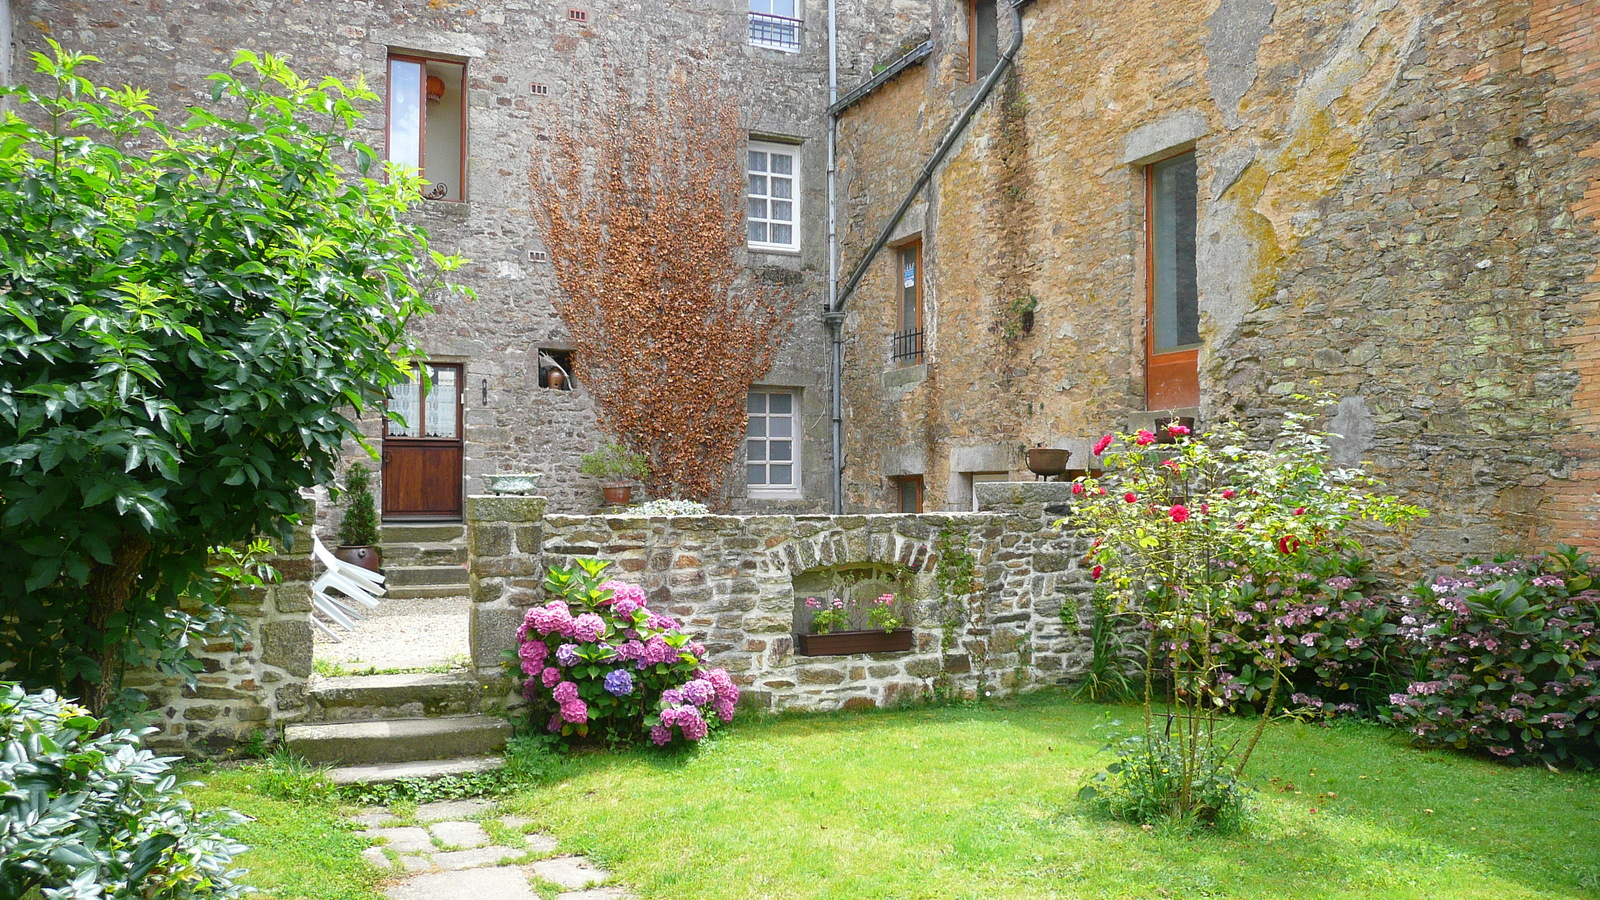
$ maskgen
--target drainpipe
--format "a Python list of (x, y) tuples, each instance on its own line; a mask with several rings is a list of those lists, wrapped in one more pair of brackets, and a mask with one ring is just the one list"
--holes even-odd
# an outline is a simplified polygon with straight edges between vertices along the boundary
[[(831, 437), (832, 441), (832, 512), (837, 515), (843, 514), (842, 353), (842, 330), (843, 314), (837, 299), (838, 279), (838, 248), (836, 196), (837, 150), (837, 116), (829, 114), (827, 125), (828, 286), (829, 295), (823, 318), (829, 330), (830, 344)], [(828, 0), (828, 105), (830, 109), (838, 98), (836, 0)]]
[[(1022, 10), (1033, 0), (1012, 0), (1009, 6), (1012, 15), (1013, 35), (1011, 42), (972, 99), (948, 129), (899, 205), (855, 268), (842, 289), (837, 288), (834, 222), (835, 213), (833, 194), (835, 140), (838, 112), (829, 115), (830, 301), (823, 318), (832, 332), (834, 472), (834, 513), (842, 514), (843, 457), (842, 452), (842, 328), (844, 305), (853, 294), (878, 254), (887, 244), (898, 225), (951, 149), (1012, 64), (1023, 43)], [(833, 19), (833, 0), (830, 0), (830, 97), (836, 97)]]

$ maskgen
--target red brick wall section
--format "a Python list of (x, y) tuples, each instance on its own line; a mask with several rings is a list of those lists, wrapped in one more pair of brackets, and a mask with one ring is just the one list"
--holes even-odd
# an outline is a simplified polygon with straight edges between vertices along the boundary
[[(1570, 542), (1590, 550), (1600, 550), (1600, 262), (1586, 280), (1590, 287), (1581, 297), (1583, 325), (1568, 331), (1562, 339), (1572, 352), (1570, 367), (1579, 379), (1569, 416), (1570, 429), (1555, 440), (1568, 462), (1567, 477), (1553, 480), (1548, 486), (1543, 512), (1546, 539)], [(1534, 0), (1529, 26), (1529, 45), (1522, 64), (1526, 73), (1547, 72), (1558, 84), (1550, 105), (1552, 124), (1576, 123), (1600, 117), (1600, 9), (1600, 0)], [(1600, 177), (1597, 173), (1582, 197), (1572, 205), (1572, 213), (1581, 225), (1600, 228)], [(1585, 158), (1600, 159), (1600, 142), (1579, 154)]]

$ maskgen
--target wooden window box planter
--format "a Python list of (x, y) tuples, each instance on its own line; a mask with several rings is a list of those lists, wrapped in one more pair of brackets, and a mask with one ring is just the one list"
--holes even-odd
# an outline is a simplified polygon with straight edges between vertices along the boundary
[(834, 632), (827, 634), (794, 634), (798, 656), (825, 656), (908, 651), (912, 648), (912, 628), (900, 628), (887, 632), (880, 630)]

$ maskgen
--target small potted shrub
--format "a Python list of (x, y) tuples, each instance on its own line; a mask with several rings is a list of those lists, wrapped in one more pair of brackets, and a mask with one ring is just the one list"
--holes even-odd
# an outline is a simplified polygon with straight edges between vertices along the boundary
[(625, 505), (632, 499), (632, 481), (642, 481), (650, 475), (646, 457), (642, 454), (631, 450), (619, 443), (607, 442), (596, 450), (581, 457), (580, 469), (582, 473), (599, 479), (602, 483), (605, 501), (609, 505)]
[(347, 468), (344, 481), (345, 507), (337, 532), (339, 544), (335, 551), (335, 557), (378, 572), (381, 561), (378, 545), (380, 540), (379, 524), (372, 492), (370, 471), (365, 465), (358, 463)]

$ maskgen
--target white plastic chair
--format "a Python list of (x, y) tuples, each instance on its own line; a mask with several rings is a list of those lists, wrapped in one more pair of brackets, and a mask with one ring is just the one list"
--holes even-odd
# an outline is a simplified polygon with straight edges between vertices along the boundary
[[(313, 555), (327, 570), (311, 584), (313, 612), (310, 617), (311, 623), (337, 642), (342, 642), (342, 638), (328, 625), (318, 619), (316, 613), (320, 613), (349, 632), (356, 628), (356, 620), (365, 617), (350, 601), (375, 609), (385, 592), (384, 576), (336, 558), (313, 533)], [(335, 596), (329, 591), (336, 591), (339, 596)]]

